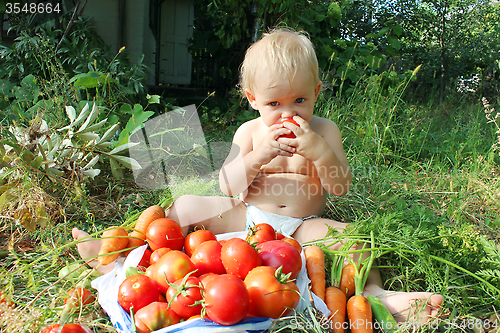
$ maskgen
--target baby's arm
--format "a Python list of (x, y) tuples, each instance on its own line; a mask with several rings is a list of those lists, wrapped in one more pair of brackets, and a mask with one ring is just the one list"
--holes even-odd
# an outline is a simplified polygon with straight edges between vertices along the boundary
[(227, 195), (231, 196), (240, 194), (245, 192), (260, 171), (261, 167), (269, 162), (278, 155), (283, 156), (292, 156), (295, 148), (282, 144), (277, 141), (278, 137), (289, 132), (286, 128), (279, 124), (271, 126), (265, 129), (267, 132), (261, 142), (254, 147), (253, 143), (258, 132), (262, 130), (261, 118), (258, 118), (245, 123), (239, 127), (234, 136), (231, 150), (219, 174), (219, 181), (222, 192)]
[(316, 117), (314, 119), (316, 132), (312, 130), (310, 124), (306, 122), (301, 118), (296, 116), (294, 118), (301, 127), (293, 131), (296, 135), (295, 139), (280, 138), (278, 141), (296, 148), (296, 153), (312, 161), (314, 164), (322, 184), (326, 191), (333, 195), (340, 196), (348, 192), (352, 182), (352, 176), (348, 162), (343, 149), (342, 138), (338, 126), (333, 122), (327, 119)]

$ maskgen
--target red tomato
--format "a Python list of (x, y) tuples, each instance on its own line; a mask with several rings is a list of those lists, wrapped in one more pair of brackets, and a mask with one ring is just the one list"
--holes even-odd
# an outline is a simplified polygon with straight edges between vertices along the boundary
[(197, 277), (199, 278), (199, 279), (202, 283), (204, 287), (214, 278), (218, 276), (219, 275), (211, 272), (203, 274)]
[(281, 240), (290, 244), (296, 248), (299, 253), (303, 252), (302, 251), (302, 247), (298, 241), (293, 238), (290, 238), (286, 237)]
[(275, 319), (288, 314), (297, 306), (300, 300), (299, 290), (295, 283), (287, 280), (284, 274), (276, 274), (276, 269), (268, 266), (261, 266), (253, 269), (247, 276), (244, 281), (248, 291), (250, 302), (249, 313), (259, 317), (269, 317)]
[(184, 241), (184, 250), (187, 255), (191, 257), (194, 250), (201, 244), (206, 241), (211, 240), (217, 240), (215, 234), (208, 230), (200, 229), (193, 232), (189, 233), (186, 237)]
[(249, 308), (249, 295), (246, 287), (243, 281), (239, 278), (231, 274), (222, 274), (224, 275), (219, 275), (207, 283), (205, 290), (205, 307), (208, 318), (221, 325), (232, 325), (237, 323), (245, 317)]
[(232, 238), (224, 244), (221, 250), (221, 258), (227, 273), (235, 275), (242, 279), (244, 279), (248, 272), (252, 269), (262, 264), (262, 260), (259, 254), (250, 244), (239, 238)]
[(166, 218), (161, 218), (153, 221), (148, 227), (146, 231), (146, 239), (150, 247), (153, 251), (160, 248), (165, 247), (169, 248), (172, 250), (182, 250), (184, 243), (184, 238), (182, 230), (180, 226), (176, 221)]
[(91, 333), (90, 329), (84, 326), (77, 324), (64, 324), (60, 332), (59, 329), (61, 325), (59, 324), (54, 324), (52, 325), (47, 327), (40, 332), (41, 333)]
[(75, 288), (71, 289), (68, 293), (70, 298), (65, 299), (64, 303), (67, 304), (68, 302), (72, 303), (68, 306), (72, 307), (76, 307), (78, 308), (84, 305), (89, 304), (95, 301), (95, 298), (92, 293), (88, 289), (81, 287), (77, 287), (79, 288)]
[(191, 257), (191, 259), (197, 270), (198, 268), (197, 274), (200, 275), (210, 272), (218, 274), (225, 274), (226, 271), (221, 258), (221, 253), (222, 245), (218, 241), (214, 240), (209, 240), (199, 245), (194, 251)]
[(166, 292), (169, 287), (168, 282), (172, 283), (179, 279), (181, 279), (185, 276), (190, 272), (194, 271), (196, 268), (194, 264), (188, 256), (183, 252), (176, 250), (172, 250), (163, 255), (160, 259), (154, 266), (153, 279), (155, 279), (161, 287), (161, 292)]
[(246, 239), (247, 242), (252, 245), (255, 244), (259, 244), (263, 242), (272, 240), (276, 240), (276, 233), (273, 227), (266, 223), (260, 223), (251, 228), (248, 232)]
[(151, 266), (150, 265), (150, 259), (152, 252), (148, 249), (146, 249), (140, 262), (138, 263), (137, 268), (142, 271), (145, 271), (147, 267)]
[[(286, 118), (282, 120), (281, 123), (282, 124), (286, 122), (288, 122), (292, 123), (297, 126), (300, 127), (298, 123), (292, 118)], [(292, 132), (288, 134), (281, 135), (281, 137), (288, 138), (296, 138), (296, 135)]]
[(119, 287), (118, 296), (118, 301), (119, 303), (125, 311), (130, 312), (132, 306), (135, 312), (149, 304), (158, 300), (160, 292), (154, 280), (145, 275), (137, 274), (126, 278)]
[(291, 273), (290, 279), (296, 278), (302, 267), (302, 260), (300, 254), (295, 247), (288, 243), (281, 240), (275, 240), (262, 243), (256, 247), (262, 258), (262, 264), (265, 266), (269, 266), (276, 269), (283, 265), (282, 273), (286, 274)]
[(280, 233), (276, 233), (276, 238), (277, 240), (281, 240), (282, 239), (286, 237), (284, 235)]
[(202, 307), (201, 302), (203, 299), (203, 286), (201, 281), (197, 277), (191, 276), (186, 279), (181, 279), (174, 282), (167, 291), (166, 296), (167, 303), (169, 303), (174, 312), (183, 318), (187, 319), (193, 316), (201, 313)]
[(156, 263), (163, 255), (171, 250), (170, 248), (160, 248), (158, 249), (153, 251), (150, 258), (150, 265), (152, 265)]
[(134, 316), (135, 323), (138, 333), (149, 333), (169, 326), (180, 322), (181, 317), (176, 314), (172, 309), (168, 309), (168, 304), (161, 302), (153, 302), (136, 312)]

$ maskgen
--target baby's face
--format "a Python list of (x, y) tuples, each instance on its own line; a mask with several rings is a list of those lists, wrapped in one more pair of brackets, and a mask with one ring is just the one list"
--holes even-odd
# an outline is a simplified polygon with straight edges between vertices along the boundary
[(247, 92), (247, 97), (251, 105), (254, 109), (258, 110), (266, 126), (280, 123), (283, 119), (295, 116), (299, 116), (308, 122), (312, 119), (314, 105), (319, 93), (321, 86), (321, 82), (315, 82), (306, 71), (299, 71), (291, 82), (287, 80), (274, 80), (270, 77), (266, 77), (266, 75), (260, 76), (259, 80), (256, 84), (253, 92)]

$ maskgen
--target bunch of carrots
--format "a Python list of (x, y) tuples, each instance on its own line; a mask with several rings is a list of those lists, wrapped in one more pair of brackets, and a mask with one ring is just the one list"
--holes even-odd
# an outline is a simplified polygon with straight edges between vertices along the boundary
[[(365, 333), (374, 332), (374, 319), (378, 322), (378, 326), (382, 332), (397, 332), (397, 324), (393, 317), (383, 303), (376, 296), (363, 296), (363, 290), (374, 259), (374, 238), (372, 232), (370, 241), (371, 245), (370, 256), (362, 261), (362, 254), (357, 262), (345, 254), (352, 244), (347, 242), (339, 251), (331, 251), (336, 253), (332, 261), (331, 280), (327, 288), (325, 266), (326, 268), (325, 254), (322, 248), (316, 245), (305, 247), (304, 252), (306, 259), (306, 265), (311, 284), (312, 292), (324, 301), (331, 313), (329, 317), (331, 330), (335, 333), (343, 333), (349, 327), (352, 333)], [(365, 243), (361, 252), (365, 251)], [(348, 263), (343, 265), (347, 257)]]

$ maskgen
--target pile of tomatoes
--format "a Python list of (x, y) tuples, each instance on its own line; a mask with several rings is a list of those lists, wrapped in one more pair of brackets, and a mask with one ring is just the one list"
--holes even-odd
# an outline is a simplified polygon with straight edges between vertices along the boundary
[(221, 325), (234, 325), (248, 316), (276, 318), (289, 314), (297, 305), (300, 299), (299, 289), (294, 282), (302, 267), (301, 246), (297, 241), (279, 234), (268, 224), (256, 224), (246, 235), (246, 239), (234, 238), (219, 241), (212, 232), (203, 229), (195, 230), (184, 237), (180, 226), (176, 221), (166, 218), (159, 218), (149, 225), (146, 232), (146, 240), (148, 247), (138, 267), (141, 271), (127, 277), (119, 287), (118, 300), (125, 311), (133, 313), (135, 324), (139, 333), (150, 332), (196, 317), (207, 318)]

